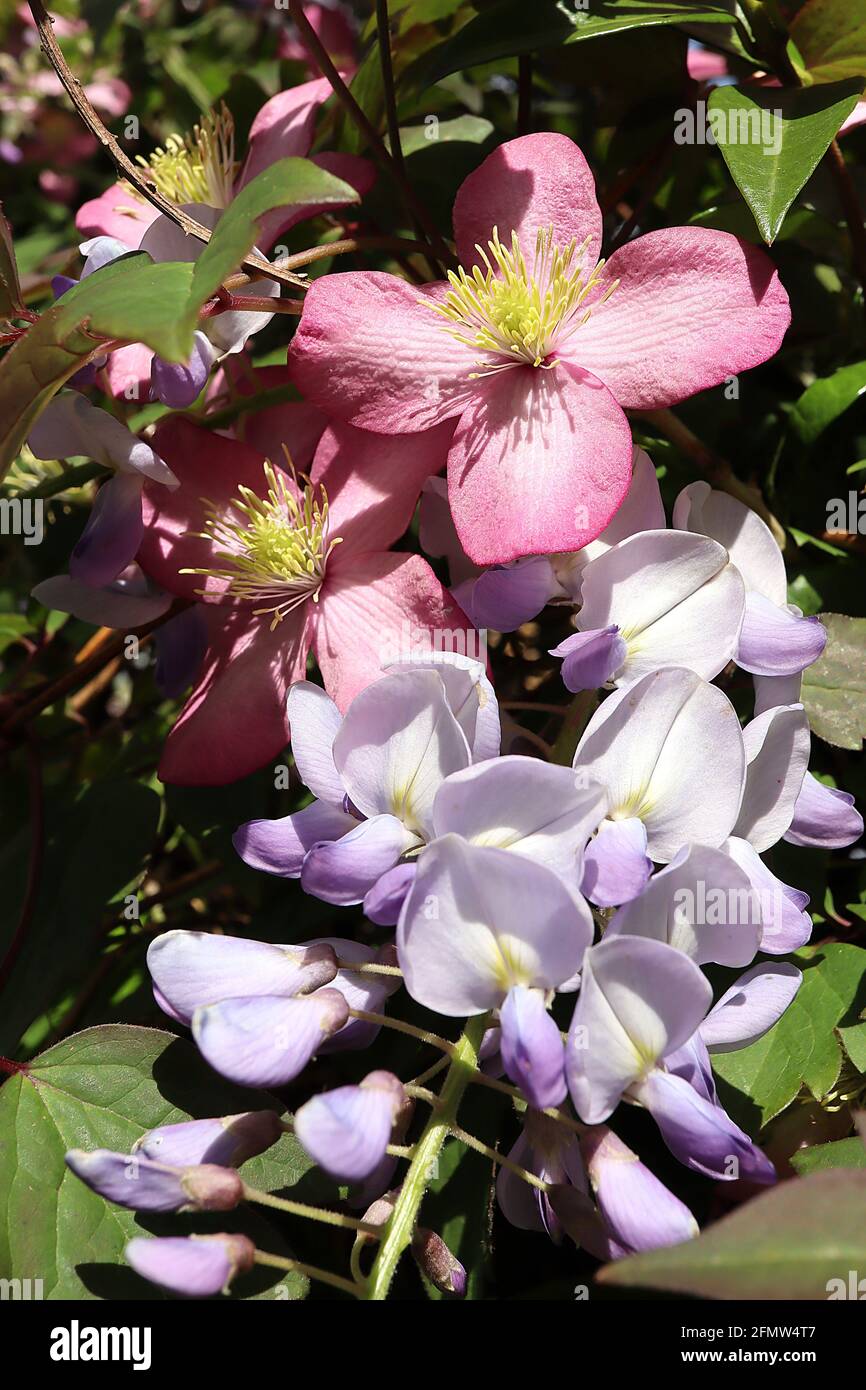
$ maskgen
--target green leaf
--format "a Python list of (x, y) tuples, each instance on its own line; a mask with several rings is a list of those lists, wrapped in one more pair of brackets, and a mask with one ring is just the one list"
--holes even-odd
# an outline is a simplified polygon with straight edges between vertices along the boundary
[(831, 613), (820, 616), (828, 632), (828, 641), (822, 656), (804, 672), (801, 698), (806, 709), (812, 730), (827, 742), (836, 747), (859, 750), (866, 735), (866, 619)]
[(866, 360), (839, 368), (830, 376), (816, 380), (799, 397), (790, 416), (790, 423), (802, 442), (810, 447), (828, 426), (854, 403), (866, 390)]
[(866, 1268), (866, 1174), (842, 1170), (820, 1173), (784, 1183), (764, 1193), (709, 1228), (691, 1242), (629, 1257), (601, 1268), (596, 1278), (607, 1286), (651, 1288), (723, 1300), (825, 1299), (837, 1287), (829, 1283), (836, 1278), (847, 1284), (849, 1271)]
[[(755, 1134), (796, 1097), (804, 1083), (818, 1101), (831, 1091), (838, 1080), (843, 1056), (835, 1030), (839, 1024), (856, 1025), (861, 1010), (866, 1006), (866, 950), (843, 942), (803, 948), (791, 958), (803, 971), (803, 983), (797, 995), (776, 1026), (751, 1046), (712, 1057), (713, 1070), (723, 1084), (723, 1104), (729, 1101), (744, 1127)], [(729, 1096), (727, 1087), (741, 1094)]]
[(23, 307), (11, 229), (0, 204), (0, 319), (9, 319), (17, 316)]
[(855, 80), (812, 89), (751, 89), (729, 86), (715, 88), (709, 100), (711, 128), (731, 174), (750, 209), (765, 241), (770, 245), (776, 238), (789, 208), (814, 171), (837, 132), (858, 101), (863, 83)]
[(401, 128), (401, 145), (404, 156), (428, 149), (432, 146), (450, 143), (482, 144), (492, 133), (494, 128), (490, 121), (473, 115), (465, 115), (453, 119), (440, 121), (436, 119), (420, 126), (407, 126)]
[[(47, 1050), (24, 1072), (11, 1076), (0, 1089), (0, 1278), (41, 1278), (48, 1299), (159, 1298), (159, 1291), (124, 1266), (123, 1248), (133, 1236), (235, 1229), (235, 1213), (220, 1213), (217, 1218), (185, 1216), (154, 1218), (109, 1204), (68, 1173), (63, 1154), (74, 1146), (128, 1152), (144, 1131), (163, 1124), (279, 1105), (264, 1093), (244, 1091), (225, 1083), (204, 1063), (193, 1046), (169, 1033), (145, 1028), (107, 1025), (86, 1030)], [(241, 1294), (260, 1293), (278, 1280), (292, 1299), (304, 1297), (307, 1281), (297, 1274), (257, 1271), (238, 1284)], [(245, 1207), (239, 1226), (273, 1252), (286, 1253), (275, 1227)], [(296, 1143), (286, 1151), (282, 1186), (291, 1186), (304, 1172), (308, 1162)], [(256, 1182), (254, 1160), (241, 1170), (249, 1182)]]
[(488, 7), (445, 42), (429, 51), (406, 69), (402, 80), (414, 90), (420, 90), (455, 72), (505, 58), (631, 29), (672, 24), (731, 23), (730, 11), (712, 3), (689, 5), (656, 3), (652, 0), (621, 0), (617, 3), (593, 3), (592, 10), (572, 10), (555, 0), (502, 0)]
[(33, 630), (33, 624), (24, 614), (9, 613), (0, 615), (0, 654), (23, 637)]
[[(6, 990), (0, 1020), (0, 1052), (12, 1053), (26, 1027), (52, 1004), (66, 982), (92, 966), (104, 931), (105, 908), (131, 885), (142, 871), (155, 838), (161, 804), (155, 792), (141, 784), (117, 780), (88, 786), (72, 802), (49, 801), (40, 885), (34, 913)], [(4, 887), (0, 908), (0, 955), (7, 950), (15, 930), (24, 896), (30, 857), (30, 826), (25, 815), (21, 830), (0, 852), (0, 874)]]
[(0, 478), (14, 460), (38, 416), (58, 389), (108, 340), (142, 342), (168, 361), (184, 362), (189, 356), (200, 309), (223, 281), (254, 248), (259, 218), (276, 206), (357, 202), (356, 191), (311, 162), (297, 157), (277, 161), (249, 183), (233, 201), (195, 263), (154, 263), (138, 252), (113, 262), (73, 287), (37, 321), (13, 347), (0, 366)]
[(790, 1161), (798, 1174), (802, 1175), (841, 1168), (848, 1169), (866, 1168), (866, 1147), (859, 1137), (853, 1137), (803, 1149), (793, 1154)]
[(866, 77), (866, 0), (810, 0), (795, 16), (789, 31), (796, 53), (793, 57), (804, 81), (821, 84), (852, 76)]

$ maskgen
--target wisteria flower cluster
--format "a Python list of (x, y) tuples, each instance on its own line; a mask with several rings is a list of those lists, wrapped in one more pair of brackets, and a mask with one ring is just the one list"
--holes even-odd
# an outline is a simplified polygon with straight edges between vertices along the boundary
[[(350, 6), (292, 4), (290, 31), (251, 7), (238, 19), (282, 60), (256, 109), (226, 82), (192, 128), (120, 150), (116, 182), (67, 189), (77, 239), (25, 304), (8, 238), (10, 306), (0, 380), (10, 451), (35, 503), (54, 498), (47, 565), (29, 580), (40, 630), (12, 622), (12, 683), (0, 693), (3, 743), (29, 772), (31, 837), (21, 919), (0, 982), (25, 989), (56, 938), (36, 934), (44, 876), (78, 854), (106, 887), (97, 976), (78, 991), (63, 964), (39, 1015), (27, 1011), (21, 1058), (0, 1063), (13, 1084), (73, 1093), (55, 1185), (87, 1209), (78, 1231), (117, 1215), (122, 1257), (145, 1282), (189, 1299), (243, 1293), (259, 1273), (375, 1301), (412, 1288), (408, 1251), (430, 1296), (475, 1297), (492, 1226), (524, 1252), (558, 1247), (577, 1272), (639, 1282), (667, 1247), (700, 1247), (723, 1205), (759, 1213), (794, 1177), (803, 1129), (783, 1127), (798, 1105), (821, 1138), (849, 1144), (866, 1071), (856, 933), (814, 864), (854, 876), (864, 821), (819, 741), (859, 747), (863, 681), (846, 667), (858, 620), (825, 615), (799, 559), (809, 535), (776, 519), (787, 455), (768, 423), (774, 371), (804, 383), (781, 428), (808, 436), (830, 400), (793, 260), (736, 218), (688, 212), (667, 145), (626, 176), (605, 144), (538, 102), (525, 46), (491, 47), (493, 11), (449, 4), (360, 28)], [(471, 114), (409, 122), (427, 100), (468, 102), (465, 74), (489, 56), (520, 57), (516, 134)], [(765, 74), (718, 90), (744, 102), (786, 80), (778, 27), (755, 26), (738, 59)], [(725, 436), (768, 456), (760, 470), (729, 463), (687, 426), (741, 396), (750, 403)], [(466, 1207), (442, 1215), (457, 1154), (482, 1171), (487, 1234), (465, 1237)], [(108, 802), (91, 844), (87, 788), (134, 778), (142, 803)], [(710, 97), (701, 53), (678, 37), (690, 112)], [(102, 735), (74, 754), (73, 799), (49, 796), (81, 731)], [(107, 986), (123, 1020), (74, 1031)], [(814, 546), (856, 565), (862, 545), (819, 528)], [(150, 825), (145, 853), (128, 865), (121, 833), (138, 817)], [(40, 3), (32, 18), (61, 77), (70, 72)], [(69, 672), (41, 668), (80, 627), (83, 637)], [(164, 1073), (173, 1052), (196, 1079), (174, 1087)], [(59, 936), (75, 932), (76, 903), (51, 918)], [(481, 111), (503, 102), (511, 78), (484, 91)], [(193, 93), (203, 84), (172, 58), (171, 75)], [(850, 211), (847, 165), (827, 139)], [(755, 193), (724, 154), (756, 220)], [(280, 1221), (275, 1244), (248, 1213)]]

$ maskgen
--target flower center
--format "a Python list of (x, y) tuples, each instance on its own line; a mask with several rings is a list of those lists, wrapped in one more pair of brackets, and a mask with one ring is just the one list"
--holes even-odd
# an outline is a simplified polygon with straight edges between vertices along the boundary
[(148, 157), (137, 156), (137, 162), (146, 170), (157, 190), (174, 204), (201, 203), (219, 209), (227, 207), (233, 196), (234, 181), (238, 166), (235, 157), (233, 117), (223, 102), (219, 110), (208, 113), (190, 134), (171, 134), (163, 147), (159, 147)]
[[(475, 266), (470, 275), (462, 268), (447, 275), (451, 286), (443, 301), (431, 306), (449, 322), (447, 330), (461, 343), (504, 359), (492, 363), (484, 358), (480, 363), (488, 372), (515, 365), (547, 366), (546, 360), (557, 344), (590, 318), (591, 308), (584, 303), (599, 284), (604, 261), (600, 261), (587, 277), (583, 272), (583, 260), (590, 238), (579, 247), (574, 239), (563, 248), (554, 245), (552, 226), (538, 231), (531, 272), (521, 249), (516, 232), (512, 232), (510, 248), (501, 242), (496, 227), (487, 249), (476, 247), (485, 267)], [(592, 308), (608, 299), (618, 285), (615, 280)]]
[(271, 615), (271, 630), (307, 599), (318, 600), (330, 553), (342, 538), (329, 536), (329, 507), (324, 488), (315, 489), (308, 479), (302, 488), (285, 449), (290, 476), (265, 461), (264, 472), (269, 491), (262, 498), (246, 486), (238, 486), (238, 500), (232, 500), (228, 514), (205, 499), (206, 521), (201, 537), (214, 543), (216, 556), (226, 561), (224, 567), (184, 569), (184, 573), (200, 574), (228, 581), (227, 595), (261, 605), (254, 609), (254, 615)]

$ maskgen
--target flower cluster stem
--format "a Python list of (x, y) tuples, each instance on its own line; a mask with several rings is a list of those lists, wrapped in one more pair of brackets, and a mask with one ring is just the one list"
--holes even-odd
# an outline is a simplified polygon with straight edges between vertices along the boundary
[(469, 1020), (462, 1035), (455, 1046), (451, 1062), (439, 1095), (439, 1104), (434, 1109), (415, 1147), (415, 1154), (386, 1228), (367, 1282), (366, 1296), (369, 1301), (385, 1301), (400, 1258), (411, 1241), (421, 1203), (426, 1192), (432, 1168), (455, 1120), (460, 1101), (477, 1068), (478, 1054), (487, 1024), (487, 1015), (480, 1015)]

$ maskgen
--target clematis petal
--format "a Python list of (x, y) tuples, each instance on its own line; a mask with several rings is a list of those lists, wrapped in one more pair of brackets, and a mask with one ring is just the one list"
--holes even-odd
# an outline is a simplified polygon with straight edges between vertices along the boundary
[(294, 684), (289, 693), (287, 707), (291, 729), (292, 753), (301, 779), (315, 797), (333, 807), (342, 807), (345, 791), (335, 767), (333, 757), (333, 744), (341, 724), (341, 716), (335, 704), (324, 690), (310, 682), (302, 680)]
[[(608, 697), (597, 710), (579, 743), (573, 766), (608, 787), (611, 819), (640, 818), (647, 828), (649, 857), (666, 863), (688, 842), (718, 845), (729, 835), (739, 810), (745, 776), (745, 752), (738, 716), (725, 694), (693, 673), (679, 667), (652, 673)], [(713, 768), (713, 796), (706, 796), (707, 767)]]
[(694, 1032), (706, 1014), (712, 998), (711, 987), (699, 968), (685, 955), (663, 942), (619, 936), (605, 939), (585, 954), (581, 988), (570, 1028), (566, 1052), (566, 1074), (570, 1093), (580, 1117), (588, 1124), (599, 1124), (609, 1116), (625, 1090), (646, 1075), (649, 1068), (682, 1045)]
[(794, 809), (794, 815), (790, 825), (783, 837), (788, 842), (804, 847), (839, 848), (850, 845), (863, 834), (863, 818), (854, 806), (854, 797), (845, 791), (824, 785), (807, 770)]
[(512, 755), (492, 759), (449, 776), (439, 787), (433, 805), (433, 835), (438, 836), (454, 833), (474, 844), (512, 850), (555, 869), (576, 886), (581, 872), (584, 847), (606, 811), (606, 795), (600, 784), (579, 785), (572, 770), (545, 763), (535, 758)]
[[(650, 409), (669, 406), (762, 363), (775, 354), (790, 323), (789, 301), (770, 258), (764, 252), (725, 232), (706, 228), (678, 227), (650, 232), (624, 244), (607, 261), (592, 300), (592, 315), (559, 351), (603, 381), (625, 409)], [(614, 282), (620, 283), (610, 299), (600, 302)]]
[(426, 837), (433, 833), (433, 800), (448, 773), (467, 767), (471, 758), (466, 738), (448, 704), (443, 683), (436, 669), (415, 669), (384, 676), (358, 695), (349, 708), (334, 742), (334, 759), (340, 779), (353, 804), (365, 815), (395, 817), (408, 830)]
[(317, 801), (297, 812), (274, 820), (264, 819), (248, 822), (239, 827), (231, 839), (239, 856), (252, 868), (290, 878), (300, 877), (306, 856), (320, 844), (339, 840), (360, 825), (357, 817), (325, 802)]
[(371, 1072), (359, 1085), (347, 1085), (315, 1096), (299, 1108), (294, 1118), (294, 1132), (303, 1147), (316, 1163), (332, 1176), (342, 1181), (357, 1182), (369, 1176), (383, 1160), (397, 1114), (407, 1099), (398, 1078), (387, 1071)]
[(700, 1026), (699, 1033), (704, 1044), (714, 1052), (725, 1052), (745, 1047), (756, 1041), (774, 1025), (784, 1013), (802, 985), (802, 973), (789, 962), (756, 965), (741, 976), (719, 999)]
[(765, 676), (790, 676), (802, 671), (819, 658), (827, 642), (827, 630), (817, 617), (804, 617), (773, 603), (759, 593), (753, 592), (746, 595), (745, 617), (738, 641), (735, 659), (741, 668), (753, 674)]
[(291, 996), (318, 988), (334, 979), (336, 968), (333, 950), (326, 946), (281, 947), (248, 939), (187, 930), (171, 930), (157, 936), (148, 948), (147, 963), (155, 987), (172, 1008), (175, 1016), (188, 1022), (199, 1006), (232, 997), (258, 995)]
[(548, 653), (563, 660), (562, 673), (563, 682), (569, 691), (575, 692), (600, 688), (617, 675), (626, 660), (628, 649), (617, 625), (613, 624), (605, 628), (585, 630), (571, 635)]
[(698, 481), (686, 486), (677, 497), (673, 513), (673, 527), (710, 536), (724, 547), (743, 577), (747, 591), (761, 594), (776, 606), (784, 606), (787, 600), (787, 577), (782, 553), (770, 529), (752, 508), (721, 490), (713, 489), (705, 481)]
[(746, 778), (743, 799), (733, 834), (750, 842), (758, 852), (766, 850), (778, 841), (790, 825), (808, 764), (810, 749), (809, 721), (802, 705), (775, 707), (751, 721), (743, 730), (747, 761)]
[(134, 474), (118, 474), (103, 484), (98, 493), (85, 528), (70, 556), (70, 575), (73, 580), (98, 588), (111, 584), (134, 562), (143, 534), (142, 505), (142, 479)]
[(486, 377), (458, 422), (448, 460), (449, 500), (458, 535), (468, 556), (478, 564), (500, 564), (528, 555), (575, 550), (597, 537), (613, 516), (627, 492), (631, 477), (632, 441), (626, 418), (610, 392), (596, 378), (558, 363), (547, 371), (519, 365)]
[(421, 432), (460, 412), (476, 390), (470, 375), (476, 370), (477, 351), (453, 339), (430, 302), (443, 299), (448, 287), (442, 283), (417, 288), (392, 275), (379, 272), (351, 272), (320, 277), (306, 293), (302, 317), (287, 354), (291, 376), (305, 398), (361, 428), (385, 434)]
[(397, 933), (397, 949), (407, 991), (419, 1002), (447, 1016), (476, 1014), (500, 1005), (513, 984), (553, 990), (577, 971), (593, 932), (589, 909), (550, 869), (507, 851), (470, 845), (451, 833), (429, 845), (419, 857), (416, 878), (404, 905)]
[(78, 232), (87, 237), (103, 236), (120, 239), (129, 248), (137, 248), (148, 226), (160, 216), (158, 210), (148, 201), (138, 195), (124, 182), (116, 182), (97, 198), (86, 201), (76, 213), (75, 224)]
[(342, 712), (362, 689), (381, 676), (381, 667), (407, 651), (475, 653), (478, 640), (470, 622), (421, 556), (395, 553), (341, 556), (338, 546), (329, 563), (329, 572), (314, 613), (314, 647), (326, 688)]
[(643, 892), (652, 872), (652, 862), (647, 856), (647, 831), (642, 821), (633, 817), (616, 821), (604, 820), (585, 850), (581, 890), (596, 906), (609, 907), (626, 903)]
[(226, 1290), (236, 1274), (245, 1272), (253, 1267), (256, 1248), (248, 1237), (238, 1234), (221, 1234), (208, 1236), (144, 1238), (137, 1237), (128, 1242), (124, 1251), (126, 1260), (139, 1275), (176, 1293), (201, 1298), (216, 1295)]
[(763, 928), (759, 949), (769, 954), (785, 954), (804, 945), (812, 935), (812, 922), (808, 912), (809, 895), (784, 883), (769, 870), (751, 844), (743, 838), (731, 837), (721, 846), (746, 874), (759, 901)]
[(564, 1073), (565, 1053), (563, 1042), (558, 1026), (546, 1009), (541, 991), (513, 985), (500, 1008), (502, 1062), (508, 1077), (521, 1089), (529, 1104), (537, 1109), (557, 1106), (565, 1100), (567, 1092)]
[(386, 551), (409, 527), (424, 482), (445, 467), (454, 427), (449, 421), (415, 435), (377, 434), (335, 421), (326, 428), (317, 447), (310, 480), (324, 489), (328, 499), (330, 533), (341, 537), (341, 560), (350, 552)]
[(251, 998), (226, 998), (217, 1003), (197, 1008), (192, 1019), (193, 1036), (205, 1059), (222, 1075), (239, 1084), (265, 1087), (283, 1085), (301, 1072), (326, 1039), (344, 1026), (348, 1019), (348, 1007), (342, 994), (333, 989), (323, 989), (314, 994), (290, 998), (271, 995), (261, 995)]
[(776, 1181), (776, 1172), (771, 1162), (742, 1130), (735, 1124), (721, 1107), (706, 1100), (682, 1078), (655, 1069), (634, 1091), (635, 1096), (651, 1113), (668, 1148), (686, 1166), (715, 1179), (733, 1181), (741, 1178), (756, 1183), (768, 1184)]
[(300, 876), (304, 891), (327, 902), (343, 906), (359, 903), (384, 873), (393, 868), (404, 853), (419, 844), (418, 839), (397, 817), (390, 815), (377, 815), (356, 825), (339, 839), (318, 842), (310, 849), (303, 863)]
[(644, 892), (621, 908), (609, 926), (606, 935), (639, 936), (664, 941), (687, 954), (699, 965), (713, 962), (728, 966), (749, 965), (758, 950), (762, 933), (760, 901), (744, 871), (724, 851), (693, 845), (686, 847), (650, 880)]
[(283, 1128), (275, 1110), (259, 1110), (212, 1119), (192, 1120), (158, 1127), (147, 1132), (133, 1146), (132, 1153), (167, 1164), (184, 1167), (195, 1164), (213, 1164), (237, 1168), (248, 1159), (270, 1148), (280, 1137)]
[(266, 619), (254, 615), (246, 604), (234, 607), (206, 604), (201, 608), (208, 631), (208, 645), (198, 678), (164, 746), (158, 772), (163, 781), (188, 785), (221, 785), (247, 775), (275, 759), (286, 746), (289, 736), (286, 702), (288, 688), (305, 673), (309, 637), (305, 609), (299, 608), (271, 631)]
[(476, 245), (486, 248), (495, 227), (504, 244), (510, 244), (512, 231), (517, 232), (523, 254), (531, 268), (538, 232), (552, 227), (554, 243), (563, 248), (574, 239), (579, 248), (588, 240), (582, 261), (588, 273), (597, 261), (602, 233), (602, 221), (591, 170), (578, 146), (565, 135), (548, 132), (526, 135), (500, 145), (462, 183), (454, 203), (453, 219), (458, 258), (466, 270), (481, 262)]

